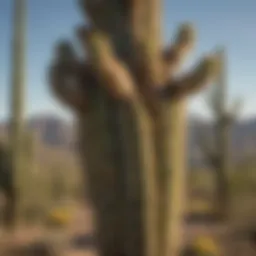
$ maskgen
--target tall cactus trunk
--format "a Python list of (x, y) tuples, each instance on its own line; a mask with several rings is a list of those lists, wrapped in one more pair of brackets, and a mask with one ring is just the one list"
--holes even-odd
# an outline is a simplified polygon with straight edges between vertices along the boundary
[(79, 116), (78, 125), (80, 137), (80, 151), (85, 167), (87, 171), (86, 178), (88, 180), (89, 194), (94, 206), (97, 221), (96, 226), (98, 237), (100, 247), (102, 251), (102, 255), (119, 255), (121, 248), (120, 242), (123, 233), (124, 219), (121, 205), (125, 204), (123, 177), (122, 166), (122, 162), (120, 148), (119, 137), (115, 128), (114, 118), (116, 118), (115, 111), (111, 113), (111, 104), (115, 102), (107, 96), (102, 89), (96, 88), (93, 93), (98, 94), (93, 97), (95, 106), (94, 110), (86, 116)]
[(131, 256), (174, 256), (178, 253), (181, 243), (181, 231), (185, 180), (186, 102), (187, 96), (200, 88), (214, 77), (216, 60), (214, 56), (205, 58), (195, 70), (181, 78), (176, 79), (174, 75), (183, 58), (191, 47), (194, 40), (192, 27), (188, 25), (182, 26), (173, 45), (162, 51), (160, 32), (161, 0), (143, 0), (122, 2), (116, 1), (108, 1), (80, 0), (81, 6), (89, 18), (89, 27), (79, 29), (79, 37), (88, 54), (87, 60), (81, 63), (69, 43), (61, 43), (57, 49), (57, 54), (50, 72), (50, 82), (54, 93), (60, 100), (74, 109), (78, 116), (80, 153), (86, 170), (85, 175), (96, 215), (97, 235), (102, 256), (126, 255)]
[(14, 0), (14, 26), (13, 49), (13, 53), (12, 62), (13, 68), (11, 76), (12, 76), (11, 107), (11, 117), (10, 124), (11, 128), (10, 132), (11, 154), (12, 167), (13, 187), (12, 196), (9, 203), (10, 216), (12, 216), (12, 226), (14, 226), (15, 216), (16, 213), (13, 212), (17, 210), (17, 192), (19, 195), (19, 179), (21, 174), (21, 170), (22, 139), (24, 128), (24, 101), (25, 83), (24, 79), (25, 69), (24, 71), (25, 63), (25, 29), (26, 7), (26, 0)]
[(153, 134), (154, 130), (151, 117), (145, 108), (141, 103), (137, 102), (131, 109), (130, 112), (124, 112), (126, 120), (122, 117), (123, 134), (126, 138), (123, 142), (124, 152), (126, 160), (126, 165), (125, 169), (127, 184), (126, 192), (127, 194), (127, 205), (128, 211), (126, 227), (126, 238), (127, 250), (128, 255), (157, 255), (158, 251), (158, 217), (156, 209), (158, 209), (157, 165), (154, 144), (154, 138)]
[[(80, 142), (82, 158), (85, 159), (85, 165), (87, 169), (87, 173), (86, 177), (89, 182), (88, 186), (91, 187), (91, 197), (98, 217), (97, 228), (102, 255), (119, 255), (125, 252), (129, 255), (144, 255), (145, 234), (149, 234), (156, 235), (155, 229), (151, 230), (144, 230), (144, 226), (143, 219), (151, 218), (144, 216), (144, 213), (151, 212), (143, 210), (144, 205), (142, 202), (146, 200), (142, 192), (142, 187), (147, 186), (144, 172), (154, 171), (155, 166), (154, 161), (154, 149), (152, 150), (152, 130), (150, 124), (150, 118), (143, 106), (138, 104), (130, 105), (112, 99), (104, 93), (103, 89), (98, 89), (93, 92), (98, 93), (97, 97), (91, 96), (94, 100), (97, 98), (98, 102), (94, 101), (95, 106), (94, 111), (86, 116), (79, 117)], [(147, 204), (155, 210), (152, 200)], [(101, 185), (93, 186), (96, 184), (102, 179)], [(152, 188), (152, 184), (149, 185), (148, 193)], [(111, 235), (104, 231), (111, 230)], [(150, 178), (151, 182), (155, 180)], [(145, 227), (150, 228), (147, 224)]]
[[(186, 104), (186, 100), (180, 100), (176, 102), (174, 101), (167, 108), (168, 115), (165, 115), (165, 119), (168, 123), (166, 127), (167, 130), (164, 139), (163, 144), (165, 145), (164, 152), (164, 156), (163, 160), (166, 167), (165, 185), (163, 186), (166, 190), (163, 195), (165, 207), (163, 205), (161, 213), (165, 214), (159, 217), (165, 221), (162, 221), (163, 232), (164, 236), (160, 242), (161, 247), (165, 249), (161, 253), (166, 256), (171, 255), (179, 255), (180, 250), (181, 250), (183, 234), (183, 226), (185, 210), (184, 208), (185, 204), (186, 178), (187, 169), (186, 168), (187, 161), (186, 152), (187, 143)], [(170, 119), (167, 117), (169, 116), (173, 117)]]

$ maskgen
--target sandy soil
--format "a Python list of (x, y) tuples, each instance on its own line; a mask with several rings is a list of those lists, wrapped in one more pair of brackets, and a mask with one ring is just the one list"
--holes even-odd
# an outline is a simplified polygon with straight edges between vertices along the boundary
[[(0, 256), (51, 256), (51, 254), (41, 254), (43, 255), (35, 254), (8, 254), (7, 252), (10, 248), (23, 247), (29, 244), (33, 244), (38, 241), (41, 242), (46, 242), (49, 247), (55, 248), (59, 255), (68, 256), (94, 256), (98, 254), (95, 251), (87, 249), (81, 250), (73, 247), (70, 242), (73, 238), (82, 235), (88, 234), (93, 230), (92, 211), (86, 206), (77, 205), (75, 208), (74, 218), (71, 224), (63, 230), (56, 231), (40, 228), (20, 229), (12, 234), (6, 234), (4, 233), (0, 234)], [(251, 254), (248, 244), (235, 241), (229, 238), (230, 229), (227, 225), (198, 223), (185, 224), (184, 231), (184, 239), (185, 243), (189, 243), (191, 241), (198, 235), (204, 235), (211, 236), (218, 243), (222, 245), (228, 252), (230, 248), (235, 250), (236, 255), (256, 255), (256, 254)], [(248, 253), (244, 254), (245, 247)], [(235, 256), (235, 253), (227, 254), (230, 255)], [(242, 254), (238, 251), (243, 252)]]
[[(7, 233), (1, 232), (0, 237), (0, 256), (11, 256), (16, 254), (12, 252), (14, 248), (26, 248), (30, 245), (41, 244), (47, 244), (49, 248), (55, 248), (56, 251), (61, 252), (61, 255), (68, 256), (73, 256), (86, 255), (90, 256), (95, 255), (95, 252), (91, 251), (86, 252), (85, 250), (82, 251), (73, 249), (69, 244), (71, 239), (82, 234), (83, 235), (92, 232), (92, 213), (86, 206), (77, 205), (75, 210), (73, 222), (66, 228), (61, 230), (51, 230), (40, 227), (29, 228), (19, 227), (16, 231), (11, 233)], [(40, 256), (33, 253), (28, 256)], [(22, 256), (24, 255), (19, 253), (17, 255)]]

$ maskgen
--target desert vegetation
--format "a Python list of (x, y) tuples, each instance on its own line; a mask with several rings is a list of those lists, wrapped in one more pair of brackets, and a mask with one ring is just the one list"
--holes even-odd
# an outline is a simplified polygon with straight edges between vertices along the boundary
[[(48, 72), (48, 83), (52, 93), (58, 101), (70, 108), (76, 120), (76, 149), (68, 150), (60, 146), (46, 144), (38, 132), (30, 128), (25, 120), (26, 92), (24, 73), (25, 62), (26, 14), (27, 4), (25, 0), (16, 0), (14, 7), (14, 38), (12, 64), (11, 114), (7, 129), (9, 133), (4, 135), (0, 145), (0, 178), (3, 197), (1, 208), (1, 226), (3, 230), (3, 241), (0, 245), (0, 255), (73, 255), (76, 248), (78, 252), (114, 256), (234, 255), (234, 251), (248, 256), (253, 249), (254, 219), (256, 213), (255, 192), (256, 179), (255, 170), (256, 166), (250, 157), (233, 165), (232, 130), (239, 118), (237, 103), (230, 110), (227, 106), (226, 52), (223, 46), (203, 57), (190, 72), (179, 74), (188, 54), (192, 51), (197, 40), (195, 27), (190, 23), (181, 24), (170, 43), (164, 46), (161, 31), (162, 4), (160, 0), (110, 1), (80, 0), (78, 6), (86, 22), (75, 30), (84, 54), (81, 59), (73, 43), (64, 39), (59, 41), (56, 45)], [(204, 89), (209, 85), (211, 91), (209, 105), (214, 120), (210, 124), (212, 134), (200, 137), (197, 142), (204, 160), (203, 166), (190, 166), (187, 159), (188, 131), (188, 99)]]

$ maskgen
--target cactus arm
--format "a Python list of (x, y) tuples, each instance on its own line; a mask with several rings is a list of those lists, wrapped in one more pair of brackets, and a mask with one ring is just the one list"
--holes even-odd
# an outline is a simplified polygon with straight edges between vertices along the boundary
[(68, 106), (73, 108), (79, 112), (85, 112), (87, 107), (85, 91), (82, 87), (82, 82), (90, 83), (91, 77), (88, 69), (84, 69), (81, 77), (80, 73), (83, 66), (76, 58), (74, 55), (72, 47), (69, 43), (63, 42), (58, 45), (57, 50), (57, 54), (56, 59), (53, 64), (50, 68), (49, 73), (49, 80), (50, 87), (55, 96), (63, 103)]
[(173, 99), (181, 98), (195, 93), (199, 91), (206, 85), (210, 83), (215, 78), (217, 67), (218, 69), (218, 62), (215, 56), (209, 56), (202, 60), (197, 67), (193, 71), (177, 80), (170, 80), (167, 84), (165, 90), (164, 95)]
[[(65, 76), (65, 74), (58, 72), (58, 68), (56, 67), (52, 67), (50, 72), (51, 80), (50, 79), (51, 90), (56, 97), (57, 98), (65, 105), (69, 107), (71, 107), (79, 112), (82, 111), (82, 112), (86, 111), (86, 108), (83, 96), (82, 94), (75, 90), (71, 86), (71, 90), (64, 85), (67, 85), (68, 81), (62, 80), (63, 76)], [(70, 85), (72, 85), (72, 84), (68, 84)]]
[(132, 45), (132, 40), (130, 36), (132, 32), (130, 28), (131, 28), (131, 24), (130, 20), (134, 10), (134, 6), (130, 0), (118, 1), (120, 0), (107, 0), (103, 1), (85, 0), (81, 0), (80, 4), (83, 10), (84, 16), (89, 19), (89, 25), (95, 28), (99, 31), (108, 35), (109, 39), (113, 45), (117, 55), (123, 59), (127, 60), (132, 57), (131, 51)]
[(192, 26), (192, 25), (188, 23), (184, 23), (179, 27), (173, 43), (166, 47), (166, 48), (163, 52), (163, 81), (166, 81), (168, 78), (173, 76), (175, 72), (179, 69), (185, 58), (186, 57), (193, 47), (196, 39), (196, 35), (195, 30)]
[(89, 53), (89, 60), (88, 60), (103, 82), (102, 84), (114, 98), (119, 99), (129, 99), (134, 97), (135, 91), (135, 83), (125, 63), (118, 59), (113, 50), (109, 41), (106, 36), (98, 32), (93, 30), (89, 31), (84, 28), (80, 28), (78, 32), (80, 38), (82, 43), (87, 46), (87, 49)]
[(118, 56), (124, 57), (133, 66), (140, 66), (140, 70), (137, 75), (140, 76), (140, 86), (145, 86), (150, 87), (161, 84), (160, 74), (161, 64), (161, 48), (160, 33), (161, 1), (157, 0), (152, 0), (148, 1), (142, 0), (135, 0), (115, 1), (111, 0), (105, 1), (81, 0), (80, 3), (83, 9), (89, 16), (90, 23), (99, 31), (107, 34), (109, 38), (113, 43), (113, 47), (117, 53)]
[[(181, 245), (180, 242), (182, 235), (180, 228), (182, 221), (183, 204), (186, 175), (186, 164), (185, 166), (186, 154), (185, 146), (186, 138), (186, 114), (187, 96), (204, 86), (215, 78), (216, 72), (215, 66), (217, 62), (214, 56), (201, 62), (195, 70), (189, 74), (182, 77), (178, 80), (170, 82), (168, 89), (173, 90), (172, 93), (165, 92), (164, 95), (168, 98), (163, 101), (164, 105), (162, 112), (162, 117), (163, 127), (162, 132), (165, 135), (156, 136), (159, 140), (163, 137), (161, 142), (164, 154), (160, 161), (163, 169), (164, 167), (165, 173), (162, 179), (162, 186), (164, 183), (166, 187), (163, 191), (165, 203), (162, 203), (161, 210), (161, 216), (160, 224), (162, 222), (160, 227), (162, 238), (161, 254), (166, 255), (177, 255), (179, 249)], [(179, 196), (181, 199), (178, 203)]]

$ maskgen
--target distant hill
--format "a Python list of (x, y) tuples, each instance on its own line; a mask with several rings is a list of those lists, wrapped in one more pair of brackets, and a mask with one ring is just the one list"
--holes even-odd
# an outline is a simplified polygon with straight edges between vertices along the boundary
[(65, 121), (60, 118), (55, 116), (43, 115), (38, 115), (40, 116), (35, 116), (30, 119), (28, 123), (28, 125), (30, 129), (38, 131), (39, 136), (41, 141), (48, 146), (53, 147), (61, 147), (65, 148), (70, 149), (74, 148), (75, 138), (75, 130), (73, 124)]
[[(244, 160), (248, 157), (252, 157), (256, 158), (256, 117), (247, 120), (241, 121), (234, 125), (231, 132), (232, 140), (232, 155), (233, 161), (238, 162)], [(196, 165), (203, 163), (203, 157), (198, 146), (200, 144), (200, 140), (204, 137), (211, 138), (213, 134), (213, 128), (212, 124), (201, 119), (196, 118), (192, 118), (189, 122), (189, 145), (188, 143), (190, 162)]]
[[(52, 177), (53, 173), (61, 171), (65, 177), (68, 176), (69, 181), (75, 184), (79, 184), (81, 181), (81, 173), (80, 162), (75, 151), (75, 142), (74, 129), (73, 124), (65, 121), (58, 117), (49, 115), (42, 115), (40, 114), (29, 119), (27, 123), (28, 128), (35, 131), (36, 139), (35, 143), (34, 154), (35, 172), (39, 171), (43, 173), (47, 173), (51, 175), (44, 177)], [(0, 124), (0, 140), (7, 138), (8, 125), (5, 123)]]
[[(50, 115), (41, 114), (32, 117), (28, 120), (27, 127), (32, 130), (37, 132), (38, 139), (40, 140), (42, 144), (48, 147), (67, 149), (71, 150), (75, 148), (75, 129), (73, 124), (62, 119), (56, 116)], [(0, 123), (0, 135), (5, 136), (7, 135), (8, 127), (7, 123)]]
[[(33, 117), (28, 122), (28, 127), (31, 129), (36, 130), (39, 136), (41, 143), (48, 148), (53, 148), (71, 152), (75, 152), (76, 148), (76, 141), (75, 128), (74, 124), (65, 121), (59, 117), (41, 114)], [(233, 154), (234, 159), (243, 159), (246, 154), (256, 154), (256, 117), (239, 123), (235, 125), (232, 132)], [(203, 135), (211, 136), (212, 132), (212, 128), (210, 123), (200, 118), (194, 116), (189, 118), (188, 126), (189, 134), (188, 150), (189, 160), (192, 165), (201, 165), (203, 161), (203, 157), (198, 146), (198, 142)], [(0, 135), (4, 136), (7, 130), (5, 124), (0, 124)]]

